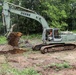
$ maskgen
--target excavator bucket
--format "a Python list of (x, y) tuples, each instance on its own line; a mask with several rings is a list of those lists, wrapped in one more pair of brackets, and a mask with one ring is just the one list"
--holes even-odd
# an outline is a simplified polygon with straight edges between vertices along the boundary
[(20, 38), (22, 35), (22, 33), (20, 32), (11, 32), (7, 38), (8, 44), (4, 45), (0, 45), (0, 53), (9, 53), (14, 54), (26, 52), (27, 51), (18, 47)]

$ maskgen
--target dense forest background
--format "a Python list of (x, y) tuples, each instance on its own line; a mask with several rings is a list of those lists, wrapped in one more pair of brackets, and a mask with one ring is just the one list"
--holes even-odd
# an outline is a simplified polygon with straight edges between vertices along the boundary
[[(48, 23), (50, 27), (55, 28), (59, 28), (61, 30), (76, 30), (76, 0), (6, 0), (17, 5), (19, 5), (26, 8), (36, 11), (36, 12), (44, 17)], [(24, 33), (24, 34), (37, 33), (41, 33), (42, 31), (42, 25), (36, 21), (25, 17), (20, 16), (16, 14), (11, 13), (11, 19), (13, 24), (17, 24), (16, 31), (20, 31)], [(2, 8), (0, 5), (0, 34), (2, 31), (2, 33), (4, 32), (4, 28), (2, 24), (2, 15), (1, 17), (2, 12)], [(0, 0), (0, 2), (3, 2), (3, 0)]]

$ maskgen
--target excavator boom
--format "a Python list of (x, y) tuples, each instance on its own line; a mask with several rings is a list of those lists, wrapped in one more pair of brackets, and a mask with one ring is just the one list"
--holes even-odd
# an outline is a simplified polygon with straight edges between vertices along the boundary
[[(10, 13), (18, 14), (19, 15), (29, 18), (33, 19), (39, 22), (39, 24), (40, 22), (43, 28), (43, 30), (42, 39), (44, 43), (46, 40), (46, 31), (45, 33), (46, 29), (50, 29), (47, 22), (46, 22), (45, 18), (44, 18), (36, 13), (35, 11), (30, 10), (23, 7), (21, 7), (17, 5), (7, 2), (4, 2), (3, 5), (3, 13), (2, 11), (3, 15), (3, 23), (5, 24), (7, 32), (11, 31), (10, 30), (11, 25), (10, 22), (11, 21), (10, 18)], [(15, 7), (18, 7), (24, 10), (26, 11), (21, 11), (16, 9), (10, 8), (10, 4), (11, 5)]]

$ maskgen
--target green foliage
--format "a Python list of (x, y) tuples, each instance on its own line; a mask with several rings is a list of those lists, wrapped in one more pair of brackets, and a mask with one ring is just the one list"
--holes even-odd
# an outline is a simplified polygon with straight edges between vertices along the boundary
[[(32, 10), (36, 11), (36, 12), (44, 17), (48, 23), (50, 27), (60, 28), (60, 30), (67, 30), (65, 29), (71, 30), (76, 29), (76, 21), (75, 23), (76, 17), (76, 0), (6, 0), (8, 1), (15, 4), (19, 5)], [(42, 28), (41, 24), (34, 20), (27, 18), (14, 14), (11, 15), (12, 21), (12, 23), (16, 23), (18, 26), (17, 31), (20, 31), (24, 33), (24, 34), (37, 33), (42, 32)], [(0, 21), (0, 29), (2, 28), (2, 24)], [(1, 8), (0, 6), (0, 10), (3, 10)], [(0, 15), (0, 19), (1, 21), (1, 17)], [(0, 12), (1, 14), (1, 11)]]
[(7, 42), (6, 37), (2, 36), (0, 36), (0, 44), (5, 44)]
[[(54, 4), (51, 4), (51, 0), (49, 4), (48, 1), (44, 3), (44, 8), (46, 5), (47, 9), (48, 10), (43, 10), (43, 13), (46, 13), (49, 18), (49, 22), (50, 26), (49, 24), (50, 27), (60, 28), (61, 30), (65, 30), (65, 28), (69, 25), (63, 20), (66, 19), (67, 19), (67, 15), (65, 10), (60, 8), (63, 6), (61, 4), (61, 7), (57, 6), (61, 3), (58, 3), (58, 5)], [(51, 20), (51, 21), (50, 22), (50, 20)]]

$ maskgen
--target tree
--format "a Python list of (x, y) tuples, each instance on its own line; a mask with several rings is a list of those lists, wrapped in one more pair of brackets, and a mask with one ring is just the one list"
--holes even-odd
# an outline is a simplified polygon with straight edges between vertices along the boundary
[[(24, 7), (32, 10), (37, 12), (39, 14), (43, 16), (47, 21), (50, 27), (55, 28), (53, 27), (58, 28), (61, 30), (64, 30), (69, 29), (67, 30), (72, 30), (73, 28), (76, 29), (76, 25), (75, 27), (76, 24), (75, 19), (76, 21), (76, 17), (75, 13), (76, 15), (76, 9), (75, 11), (76, 7), (76, 0), (7, 0), (10, 2)], [(42, 25), (36, 21), (31, 19), (27, 18), (14, 14), (11, 15), (12, 21), (12, 23), (17, 23), (18, 25), (19, 31), (20, 31), (26, 34), (33, 33), (38, 32), (36, 33), (41, 32), (42, 32)]]

